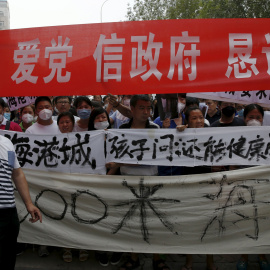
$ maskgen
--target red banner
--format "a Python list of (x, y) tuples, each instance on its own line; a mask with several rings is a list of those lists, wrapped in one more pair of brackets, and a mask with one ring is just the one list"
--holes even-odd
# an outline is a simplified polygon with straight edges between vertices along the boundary
[(149, 93), (209, 92), (225, 91), (264, 90), (269, 89), (270, 75), (270, 19), (199, 19), (194, 20), (176, 20), (129, 22), (63, 26), (0, 31), (1, 81), (1, 96), (78, 95), (88, 95), (113, 93), (122, 94)]

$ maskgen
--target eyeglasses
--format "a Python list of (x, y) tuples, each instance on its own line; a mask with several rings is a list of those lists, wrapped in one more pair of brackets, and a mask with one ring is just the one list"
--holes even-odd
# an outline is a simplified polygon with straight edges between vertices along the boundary
[(65, 104), (63, 105), (68, 104), (70, 103), (67, 101), (58, 101), (57, 104)]

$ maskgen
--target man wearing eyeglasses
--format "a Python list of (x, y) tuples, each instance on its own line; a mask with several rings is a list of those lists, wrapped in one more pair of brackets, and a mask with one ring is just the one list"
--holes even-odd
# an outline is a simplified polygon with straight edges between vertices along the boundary
[[(71, 110), (71, 106), (72, 98), (69, 96), (56, 96), (54, 100), (55, 108), (54, 106), (53, 120), (57, 121), (57, 118), (60, 113), (71, 111), (72, 114), (74, 112), (72, 111)], [(78, 117), (74, 116), (75, 117), (75, 121), (79, 119)]]
[(71, 107), (71, 102), (72, 100), (70, 96), (57, 96), (57, 98), (56, 96), (54, 100), (55, 106), (54, 110), (57, 114), (61, 114), (60, 113), (69, 111)]

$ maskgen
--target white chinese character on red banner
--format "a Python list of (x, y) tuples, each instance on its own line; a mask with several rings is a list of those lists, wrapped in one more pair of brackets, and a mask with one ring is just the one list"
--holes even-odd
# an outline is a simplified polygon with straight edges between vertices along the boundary
[[(167, 78), (172, 79), (174, 74), (175, 68), (177, 65), (178, 67), (178, 80), (183, 80), (183, 63), (185, 67), (185, 69), (187, 69), (191, 68), (191, 72), (188, 76), (190, 81), (195, 80), (197, 76), (197, 71), (196, 58), (201, 55), (200, 54), (200, 50), (196, 50), (196, 44), (193, 43), (199, 43), (201, 39), (197, 36), (188, 36), (188, 31), (184, 31), (186, 32), (182, 32), (182, 36), (172, 37), (171, 38), (170, 64), (170, 67), (169, 72)], [(185, 49), (186, 45), (182, 43), (191, 43), (191, 50)], [(191, 64), (189, 58), (189, 56), (191, 59)], [(178, 47), (177, 49), (177, 45), (178, 43)], [(185, 60), (184, 56), (186, 56)]]
[(35, 63), (37, 63), (39, 56), (39, 51), (41, 50), (37, 49), (37, 47), (40, 43), (39, 39), (38, 38), (36, 39), (31, 41), (23, 42), (19, 42), (18, 44), (19, 50), (15, 50), (13, 59), (15, 64), (19, 64), (19, 66), (15, 73), (11, 76), (11, 80), (16, 81), (16, 85), (24, 81), (28, 81), (35, 84), (37, 81), (38, 77), (32, 75), (33, 70), (35, 66)]
[[(267, 72), (270, 76), (270, 47), (265, 47), (262, 49), (262, 53), (265, 53), (267, 58), (268, 66), (268, 70)], [(269, 43), (270, 45), (270, 35), (269, 33), (265, 35), (265, 37), (268, 45)]]
[[(157, 66), (159, 58), (160, 50), (163, 46), (163, 42), (154, 42), (154, 37), (156, 36), (152, 33), (149, 33), (149, 37), (146, 51), (143, 48), (143, 43), (147, 41), (147, 36), (132, 36), (131, 39), (132, 42), (137, 42), (138, 44), (137, 48), (132, 48), (132, 69), (130, 72), (131, 79), (132, 78), (142, 73), (146, 72), (145, 74), (141, 76), (142, 80), (144, 81), (148, 79), (152, 74), (155, 75), (158, 80), (160, 80), (162, 76), (162, 73), (157, 70)], [(148, 62), (149, 62), (149, 66), (150, 68), (147, 72), (147, 65), (143, 65), (143, 59)], [(154, 55), (153, 53), (154, 50)]]
[[(122, 57), (123, 47), (121, 46), (105, 46), (103, 51), (103, 45), (116, 45), (125, 44), (125, 38), (121, 39), (117, 37), (116, 33), (112, 33), (110, 38), (106, 39), (105, 35), (100, 35), (99, 41), (96, 48), (95, 52), (93, 56), (96, 61), (97, 68), (96, 69), (96, 81), (101, 83), (102, 77), (102, 70), (103, 72), (103, 81), (107, 83), (109, 79), (114, 79), (119, 82), (121, 81), (122, 67), (122, 63), (118, 61), (122, 61)], [(115, 70), (116, 71), (113, 73), (109, 71)]]
[(62, 75), (62, 70), (67, 67), (66, 66), (66, 58), (68, 57), (72, 57), (72, 52), (73, 46), (68, 46), (70, 39), (66, 37), (64, 45), (63, 43), (62, 45), (62, 36), (58, 36), (58, 45), (54, 39), (51, 40), (52, 47), (46, 47), (45, 50), (45, 58), (49, 58), (49, 68), (51, 69), (51, 73), (46, 77), (43, 78), (45, 83), (51, 82), (57, 72), (57, 82), (62, 83), (68, 82), (70, 79), (71, 73), (66, 71), (66, 75)]
[[(229, 65), (227, 71), (225, 75), (229, 78), (231, 74), (231, 73), (234, 69), (234, 74), (235, 78), (247, 78), (251, 77), (252, 73), (252, 70), (255, 75), (259, 73), (258, 69), (256, 67), (256, 58), (251, 58), (252, 48), (252, 35), (250, 34), (229, 34), (229, 45), (230, 51), (228, 61)], [(249, 64), (248, 66), (245, 64)], [(250, 65), (250, 70), (249, 68)]]

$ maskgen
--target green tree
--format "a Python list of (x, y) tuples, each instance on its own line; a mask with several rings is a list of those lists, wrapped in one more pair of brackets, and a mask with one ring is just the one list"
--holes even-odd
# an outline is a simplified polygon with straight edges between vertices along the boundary
[(205, 18), (268, 18), (270, 14), (270, 1), (268, 0), (211, 0), (205, 0), (201, 2), (200, 18)]
[(167, 17), (170, 19), (190, 19), (197, 18), (199, 14), (200, 10), (200, 0), (174, 0), (168, 8), (167, 11)]
[(167, 19), (167, 11), (170, 5), (171, 1), (161, 0), (135, 0), (135, 3), (133, 7), (128, 7), (127, 17), (129, 21), (148, 20), (160, 20)]
[(270, 0), (166, 0), (168, 1), (160, 0), (135, 0), (135, 3), (133, 7), (129, 6), (128, 9), (127, 16), (128, 20), (153, 20), (172, 19), (214, 18), (270, 18)]

